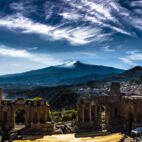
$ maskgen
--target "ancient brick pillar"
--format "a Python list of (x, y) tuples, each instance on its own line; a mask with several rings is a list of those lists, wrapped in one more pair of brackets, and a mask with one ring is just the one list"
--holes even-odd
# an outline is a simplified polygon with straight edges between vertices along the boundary
[(110, 90), (111, 88), (110, 93), (112, 96), (119, 96), (120, 94), (120, 83), (116, 82), (113, 82), (111, 85), (111, 86)]
[(92, 107), (90, 103), (89, 110), (89, 118), (91, 122), (92, 120)]
[(2, 88), (0, 88), (0, 103), (1, 105), (2, 97)]
[(82, 122), (84, 122), (84, 107), (83, 105), (81, 109), (82, 111), (82, 117), (81, 115), (82, 119)]

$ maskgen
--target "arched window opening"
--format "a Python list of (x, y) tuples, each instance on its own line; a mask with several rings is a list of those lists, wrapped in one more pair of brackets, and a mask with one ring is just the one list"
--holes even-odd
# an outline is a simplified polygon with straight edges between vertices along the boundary
[(34, 118), (33, 122), (36, 123), (38, 122), (38, 119), (37, 112), (34, 112)]
[(118, 109), (116, 107), (114, 111), (115, 117), (116, 119), (118, 116)]
[(128, 131), (131, 131), (133, 127), (133, 124), (134, 116), (132, 112), (129, 112), (128, 117)]
[(91, 114), (93, 122), (95, 119), (95, 108), (96, 110), (95, 106), (91, 106)]
[(23, 109), (18, 109), (15, 113), (15, 129), (18, 130), (19, 130), (25, 127), (25, 110)]
[(3, 122), (6, 123), (7, 121), (7, 111), (4, 111), (3, 114)]

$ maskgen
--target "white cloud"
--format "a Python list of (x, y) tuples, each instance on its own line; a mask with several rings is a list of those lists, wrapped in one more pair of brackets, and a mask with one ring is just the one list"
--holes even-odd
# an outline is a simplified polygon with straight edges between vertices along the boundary
[(36, 6), (31, 5), (30, 2), (26, 1), (22, 1), (18, 2), (14, 2), (10, 3), (10, 6), (9, 4), (10, 9), (15, 10), (13, 11), (19, 12), (25, 14), (32, 13), (30, 12), (35, 12), (36, 10)]
[[(22, 12), (19, 11), (20, 14), (8, 16), (0, 19), (0, 26), (8, 27), (10, 29), (21, 30), (21, 32), (26, 33), (34, 33), (39, 34), (43, 36), (47, 39), (60, 40), (64, 39), (69, 41), (70, 43), (74, 45), (85, 44), (93, 42), (93, 41), (100, 42), (108, 40), (110, 36), (114, 35), (114, 31), (123, 34), (130, 36), (132, 35), (132, 33), (126, 30), (118, 19), (113, 13), (113, 11), (117, 11), (118, 12), (121, 10), (126, 13), (128, 13), (128, 11), (127, 11), (120, 6), (117, 2), (108, 0), (104, 1), (96, 2), (97, 1), (80, 0), (80, 2), (70, 1), (72, 0), (68, 0), (64, 2), (69, 4), (67, 5), (71, 5), (69, 9), (63, 9), (61, 10), (63, 11), (58, 14), (63, 17), (63, 19), (59, 25), (58, 22), (56, 26), (55, 26), (41, 23), (30, 19), (25, 17), (21, 14), (24, 11), (28, 11), (24, 9), (28, 6), (24, 3), (12, 3), (10, 7), (15, 8), (21, 10)], [(46, 8), (45, 13), (46, 11), (45, 19), (48, 19), (54, 12), (54, 8), (55, 6), (48, 2), (47, 5), (45, 2), (45, 7), (49, 9), (48, 11)], [(73, 21), (78, 22), (83, 22), (82, 24), (73, 26), (69, 23)], [(104, 28), (108, 28), (112, 30), (112, 32), (109, 32), (109, 35), (103, 31)], [(92, 23), (93, 24), (83, 24), (87, 21), (88, 21)], [(109, 23), (110, 20), (113, 25)], [(49, 7), (50, 4), (50, 9)]]
[(54, 27), (38, 23), (34, 23), (34, 22), (27, 18), (22, 16), (21, 14), (16, 14), (18, 15), (14, 15), (3, 18), (0, 19), (0, 26), (7, 27), (10, 29), (19, 29), (24, 33), (36, 33), (47, 34), (52, 30), (56, 28)]
[(99, 17), (103, 19), (102, 20), (108, 19), (113, 20), (117, 20), (112, 16), (111, 12), (111, 9), (108, 4), (106, 5), (107, 4), (103, 1), (104, 2), (97, 2), (99, 3), (95, 2), (97, 3), (90, 1), (86, 0), (82, 0), (83, 4), (89, 6), (89, 10), (94, 11), (99, 15), (97, 16), (101, 16)]
[(136, 62), (138, 61), (142, 61), (142, 53), (141, 52), (134, 50), (136, 51), (128, 51), (127, 54), (129, 54), (124, 57), (121, 57), (120, 60), (121, 60), (125, 63), (133, 66), (136, 66), (138, 64)]
[(64, 19), (73, 20), (77, 20), (82, 17), (81, 16), (80, 14), (75, 12), (70, 11), (68, 12), (63, 12), (58, 15), (62, 16)]
[(128, 32), (121, 28), (112, 26), (111, 25), (111, 29), (117, 32), (122, 34), (131, 36), (132, 34), (129, 32)]
[(131, 6), (136, 7), (142, 7), (142, 1), (140, 0), (136, 1), (132, 1), (131, 3)]
[[(21, 3), (15, 2), (10, 5), (11, 8), (17, 10), (20, 14), (8, 16), (0, 19), (0, 26), (7, 27), (11, 29), (19, 30), (24, 33), (34, 33), (39, 34), (43, 36), (47, 39), (60, 40), (64, 39), (75, 45), (91, 43), (92, 41), (100, 42), (108, 40), (108, 38), (114, 36), (112, 35), (116, 33), (120, 33), (129, 36), (134, 36), (134, 30), (132, 31), (130, 27), (132, 26), (135, 28), (142, 30), (142, 18), (136, 16), (129, 10), (118, 3), (118, 1), (107, 0), (105, 1), (99, 1), (81, 0), (77, 2), (76, 0), (61, 0), (65, 2), (66, 7), (62, 8), (60, 4), (55, 6), (52, 2), (45, 2), (43, 9), (45, 13), (42, 14), (46, 20), (51, 17), (54, 13), (56, 7), (59, 9), (60, 13), (55, 13), (63, 17), (61, 21), (55, 25), (44, 24), (25, 17), (23, 16), (26, 11), (35, 10), (35, 5), (29, 5), (25, 2)], [(130, 5), (133, 6), (141, 4), (141, 1), (137, 1), (133, 2), (130, 2)], [(107, 33), (103, 33), (105, 28), (110, 29)], [(141, 9), (137, 7), (136, 11), (141, 11)], [(108, 33), (111, 34), (107, 37)]]
[(105, 40), (104, 35), (105, 37), (105, 34), (103, 34), (101, 29), (95, 28), (90, 27), (92, 26), (87, 26), (81, 27), (79, 26), (75, 28), (71, 27), (68, 27), (62, 28), (61, 25), (57, 26), (52, 26), (43, 24), (36, 22), (33, 21), (25, 17), (20, 14), (16, 15), (10, 16), (3, 18), (1, 18), (0, 21), (0, 26), (7, 27), (10, 29), (14, 29), (19, 31), (19, 30), (23, 33), (34, 33), (42, 35), (47, 37), (48, 40), (50, 38), (56, 40), (65, 39), (69, 41), (70, 43), (75, 45), (80, 44), (86, 44), (92, 42), (95, 38), (104, 36), (102, 38), (97, 39), (98, 41), (101, 40)]
[(125, 52), (128, 54), (132, 54), (131, 55), (141, 52), (138, 50), (132, 50), (130, 51)]
[(31, 51), (39, 49), (39, 47), (32, 47), (28, 48), (29, 51)]
[(92, 57), (96, 57), (97, 56), (96, 53), (92, 52), (79, 52), (79, 54)]
[[(78, 3), (71, 1), (73, 0), (68, 0), (68, 4), (73, 7), (73, 9), (77, 12), (81, 14), (81, 12), (85, 12), (84, 17), (79, 20), (85, 21), (89, 21), (90, 22), (96, 26), (100, 29), (107, 28), (111, 29), (113, 31), (130, 36), (134, 35), (125, 27), (123, 27), (122, 22), (121, 23), (120, 18), (117, 17), (115, 13), (118, 13), (120, 17), (125, 18), (130, 15), (129, 11), (121, 6), (117, 1), (105, 0), (107, 1), (96, 1), (80, 0), (80, 2)], [(111, 24), (107, 21), (112, 21), (110, 22), (114, 24)], [(124, 16), (121, 16), (122, 15)]]
[(21, 11), (25, 10), (24, 5), (24, 3), (20, 3), (22, 2), (18, 3), (14, 2), (10, 4), (10, 8), (14, 10)]
[(138, 65), (135, 63), (130, 59), (129, 59), (128, 55), (127, 57), (121, 57), (120, 60), (122, 60), (124, 63), (134, 66)]
[(131, 18), (132, 22), (131, 21), (132, 26), (136, 27), (138, 29), (142, 30), (142, 19), (140, 18), (134, 18), (133, 20), (133, 17)]
[(24, 49), (16, 49), (7, 47), (3, 45), (0, 45), (0, 56), (2, 56), (10, 58), (15, 58), (24, 59), (35, 62), (40, 63), (47, 66), (56, 65), (60, 63), (62, 63), (62, 61), (58, 59), (54, 58), (53, 57), (49, 55), (43, 54), (32, 53)]
[(12, 48), (8, 48), (2, 45), (0, 47), (0, 55), (2, 56), (6, 56), (20, 58), (29, 58), (31, 56), (30, 53), (29, 53), (25, 50), (19, 50)]
[(114, 52), (115, 50), (116, 49), (111, 49), (110, 46), (106, 46), (101, 48), (103, 49), (103, 50), (107, 52)]

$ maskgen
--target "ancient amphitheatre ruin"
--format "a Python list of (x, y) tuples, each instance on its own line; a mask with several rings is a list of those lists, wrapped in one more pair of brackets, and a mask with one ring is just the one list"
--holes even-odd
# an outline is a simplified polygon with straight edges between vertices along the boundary
[[(77, 111), (76, 122), (77, 132), (84, 132), (100, 130), (100, 129), (110, 131), (121, 131), (125, 132), (125, 131), (129, 132), (134, 128), (138, 127), (142, 125), (142, 114), (141, 116), (142, 108), (142, 97), (138, 96), (132, 94), (128, 96), (127, 95), (120, 92), (120, 84), (118, 83), (112, 83), (110, 91), (108, 95), (106, 96), (102, 96), (86, 98), (80, 98), (77, 103), (76, 107)], [(15, 128), (16, 122), (15, 117), (17, 111), (20, 110), (24, 110), (25, 112), (24, 117), (25, 115), (25, 128), (28, 129), (35, 129), (33, 130), (39, 129), (43, 131), (44, 132), (51, 132), (53, 135), (54, 133), (55, 124), (49, 120), (49, 112), (50, 108), (46, 101), (42, 100), (25, 100), (22, 98), (20, 98), (16, 100), (10, 100), (2, 99), (2, 89), (0, 89), (0, 128), (1, 132), (7, 130), (12, 130)]]

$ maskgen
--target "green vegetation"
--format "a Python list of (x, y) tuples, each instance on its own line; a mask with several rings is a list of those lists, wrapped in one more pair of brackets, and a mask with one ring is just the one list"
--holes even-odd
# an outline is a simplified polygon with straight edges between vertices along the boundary
[(41, 97), (35, 97), (30, 100), (37, 101), (43, 100), (43, 98)]
[[(35, 101), (39, 101), (44, 99), (41, 97), (35, 97), (29, 100)], [(49, 104), (46, 100), (46, 105), (50, 105)]]
[[(76, 110), (72, 109), (68, 109), (64, 110), (57, 110), (51, 111), (49, 112), (50, 118), (49, 116), (50, 119), (49, 120), (55, 121), (59, 122), (57, 121), (71, 121), (75, 119), (76, 117), (76, 112), (77, 114)], [(30, 100), (36, 101), (41, 100), (44, 98), (40, 97), (35, 97)], [(47, 105), (50, 105), (48, 104), (50, 103), (46, 102)]]
[(20, 96), (20, 97), (27, 98), (33, 100), (41, 100), (42, 98), (48, 101), (52, 109), (56, 110), (69, 109), (75, 108), (76, 103), (78, 99), (80, 96), (81, 95), (77, 93), (78, 87), (76, 86), (59, 86), (55, 87), (42, 87), (30, 89), (10, 89), (5, 93), (9, 94), (8, 99), (12, 98)]
[[(50, 109), (49, 114), (50, 118), (49, 116), (49, 122), (50, 120), (53, 121), (58, 121), (56, 122), (63, 121), (71, 121), (75, 119), (76, 117), (76, 113), (77, 113), (75, 109), (67, 109), (63, 110), (59, 109), (59, 110), (56, 109), (52, 111)], [(30, 100), (36, 101), (41, 100), (44, 98), (40, 97), (35, 97)], [(46, 102), (47, 105), (50, 105), (48, 104), (50, 103)]]
[(68, 110), (56, 111), (52, 111), (50, 114), (53, 122), (54, 121), (71, 121), (75, 119), (76, 117), (76, 112), (77, 114), (76, 110), (72, 109)]

